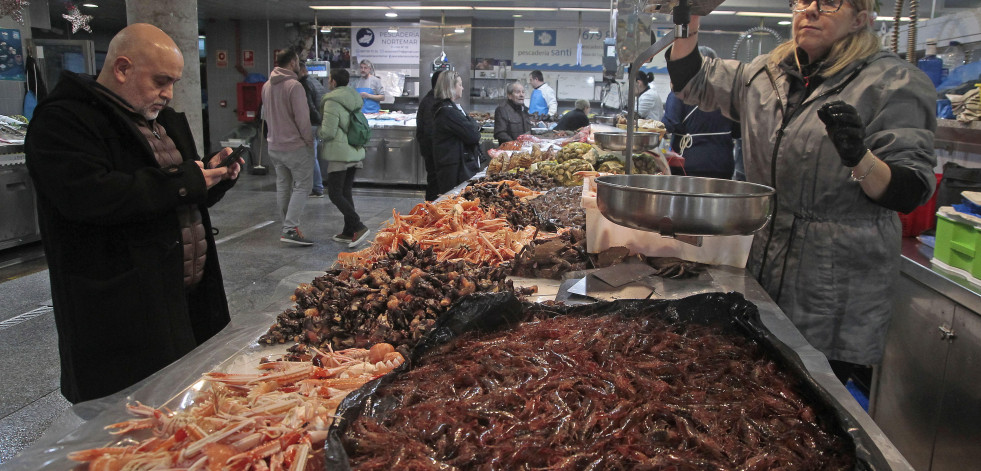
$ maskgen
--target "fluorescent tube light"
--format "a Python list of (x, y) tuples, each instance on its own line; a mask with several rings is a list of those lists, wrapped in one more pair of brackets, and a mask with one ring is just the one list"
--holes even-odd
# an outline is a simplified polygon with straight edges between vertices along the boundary
[(309, 8), (317, 10), (388, 10), (390, 7), (380, 6), (373, 6), (351, 5), (327, 6), (313, 6), (313, 5)]
[(788, 12), (789, 13), (765, 12), (736, 12), (735, 15), (738, 16), (763, 17), (782, 18), (792, 18), (793, 14)]
[(464, 33), (465, 31), (465, 29), (463, 28), (455, 28), (454, 31), (456, 33)]
[(474, 9), (470, 6), (392, 6), (389, 8), (396, 10), (471, 10)]
[(551, 7), (495, 7), (475, 6), (473, 10), (484, 11), (557, 11), (557, 8)]
[(398, 17), (398, 13), (394, 12), (387, 12), (386, 11), (385, 16), (391, 18)]
[(601, 12), (610, 13), (611, 10), (608, 8), (600, 8), (578, 7), (559, 7), (559, 11), (568, 11), (591, 12)]

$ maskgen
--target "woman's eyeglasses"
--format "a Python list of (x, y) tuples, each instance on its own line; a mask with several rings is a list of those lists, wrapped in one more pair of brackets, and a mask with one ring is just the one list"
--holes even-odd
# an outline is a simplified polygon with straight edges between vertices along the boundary
[(842, 6), (844, 0), (790, 0), (789, 4), (793, 13), (803, 13), (813, 2), (817, 1), (819, 12), (822, 13), (830, 14), (838, 12)]

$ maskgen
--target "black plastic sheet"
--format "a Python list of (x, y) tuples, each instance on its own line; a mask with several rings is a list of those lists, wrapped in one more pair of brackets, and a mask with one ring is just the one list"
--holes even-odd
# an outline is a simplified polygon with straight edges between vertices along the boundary
[(496, 331), (509, 328), (529, 319), (565, 315), (596, 315), (619, 314), (627, 317), (650, 316), (671, 322), (715, 326), (727, 334), (742, 336), (757, 342), (769, 357), (800, 380), (800, 392), (821, 420), (828, 421), (836, 432), (854, 445), (856, 470), (888, 470), (890, 466), (871, 438), (855, 419), (812, 377), (795, 352), (780, 341), (762, 324), (757, 307), (738, 293), (707, 293), (676, 300), (622, 300), (573, 306), (551, 306), (523, 303), (509, 293), (471, 295), (464, 298), (438, 320), (432, 331), (414, 349), (405, 363), (389, 374), (369, 383), (348, 395), (337, 411), (337, 416), (329, 432), (324, 451), (328, 470), (351, 470), (341, 438), (350, 424), (361, 416), (380, 417), (399, 406), (395, 398), (377, 399), (376, 394), (379, 388), (392, 382), (402, 373), (409, 370), (424, 355), (447, 344), (463, 333)]

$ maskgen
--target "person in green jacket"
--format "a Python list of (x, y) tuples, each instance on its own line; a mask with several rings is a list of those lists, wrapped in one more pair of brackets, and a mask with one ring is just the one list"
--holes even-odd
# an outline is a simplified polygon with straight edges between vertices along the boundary
[(348, 143), (347, 135), (351, 122), (350, 112), (355, 111), (360, 112), (364, 101), (357, 91), (349, 86), (350, 75), (346, 69), (331, 69), (328, 85), (331, 91), (322, 99), (322, 122), (317, 134), (323, 143), (323, 151), (319, 154), (321, 159), (326, 162), (327, 193), (330, 200), (344, 216), (344, 224), (342, 232), (332, 237), (335, 241), (347, 243), (349, 248), (354, 248), (367, 239), (370, 232), (362, 222), (355, 208), (352, 193), (354, 179), (357, 169), (363, 167), (362, 162), (365, 158), (365, 148), (355, 148)]

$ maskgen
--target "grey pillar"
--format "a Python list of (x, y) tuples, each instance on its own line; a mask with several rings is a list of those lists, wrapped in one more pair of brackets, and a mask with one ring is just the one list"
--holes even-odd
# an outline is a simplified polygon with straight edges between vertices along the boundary
[(199, 154), (204, 152), (200, 69), (198, 47), (198, 17), (197, 0), (171, 0), (164, 2), (150, 2), (143, 0), (126, 0), (127, 24), (148, 23), (158, 27), (171, 36), (184, 55), (184, 66), (182, 78), (175, 86), (174, 97), (171, 107), (186, 114)]

